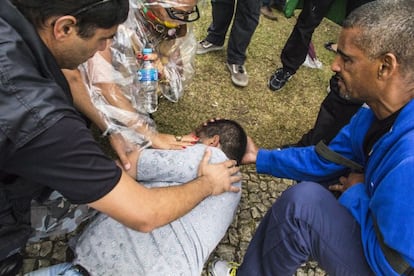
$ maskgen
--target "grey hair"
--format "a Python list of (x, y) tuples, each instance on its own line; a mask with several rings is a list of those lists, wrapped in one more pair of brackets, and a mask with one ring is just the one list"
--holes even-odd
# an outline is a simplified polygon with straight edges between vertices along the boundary
[(396, 56), (403, 75), (412, 79), (414, 75), (414, 0), (377, 0), (366, 4), (354, 10), (343, 22), (343, 28), (354, 28), (360, 30), (360, 35), (353, 40), (356, 46), (362, 50), (368, 57), (373, 59), (390, 52)]

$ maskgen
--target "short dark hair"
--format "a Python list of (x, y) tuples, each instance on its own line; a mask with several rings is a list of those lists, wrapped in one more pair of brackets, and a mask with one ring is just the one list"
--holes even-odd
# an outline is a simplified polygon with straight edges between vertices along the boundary
[(351, 12), (349, 16), (343, 21), (343, 28), (348, 29), (360, 29), (359, 35), (353, 38), (353, 43), (372, 59), (376, 58), (387, 53), (393, 53), (397, 58), (399, 65), (407, 80), (412, 81), (414, 76), (414, 52), (412, 48), (414, 44), (414, 22), (413, 18), (414, 8), (414, 1), (410, 0), (376, 0), (363, 5)]
[(217, 119), (219, 120), (210, 121), (204, 125), (201, 126), (195, 130), (195, 133), (198, 137), (203, 136), (210, 138), (216, 135), (220, 135), (220, 143), (222, 151), (226, 154), (226, 156), (230, 159), (236, 160), (239, 165), (245, 153), (247, 144), (247, 136), (244, 130), (241, 125), (236, 122), (232, 120), (224, 119)]
[(87, 38), (93, 36), (97, 28), (108, 29), (120, 24), (124, 22), (127, 18), (129, 10), (129, 0), (113, 0), (109, 1), (99, 0), (12, 0), (12, 2), (27, 19), (34, 25), (36, 29), (42, 29), (45, 25), (48, 18), (55, 16), (74, 15), (77, 20), (78, 33), (80, 37)]

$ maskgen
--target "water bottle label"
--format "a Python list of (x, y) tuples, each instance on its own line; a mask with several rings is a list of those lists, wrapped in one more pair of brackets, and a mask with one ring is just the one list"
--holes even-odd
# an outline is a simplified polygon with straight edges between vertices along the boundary
[(158, 73), (157, 69), (153, 68), (149, 68), (151, 69), (140, 69), (138, 72), (138, 80), (141, 81), (158, 81)]

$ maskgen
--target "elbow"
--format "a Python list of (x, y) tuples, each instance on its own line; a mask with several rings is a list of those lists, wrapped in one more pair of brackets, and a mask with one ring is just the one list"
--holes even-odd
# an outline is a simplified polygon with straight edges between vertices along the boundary
[(153, 230), (157, 228), (153, 225), (149, 224), (144, 224), (146, 225), (140, 225), (138, 230), (137, 228), (136, 230), (143, 233), (149, 233), (153, 231)]
[(137, 231), (144, 233), (148, 233), (161, 226), (154, 218), (158, 217), (149, 214), (145, 214), (143, 217), (142, 212), (139, 217), (135, 220), (129, 223), (128, 224), (127, 226)]
[(140, 221), (138, 222), (134, 222), (124, 223), (124, 225), (136, 231), (144, 233), (148, 233), (152, 231), (157, 228), (154, 224), (150, 222)]

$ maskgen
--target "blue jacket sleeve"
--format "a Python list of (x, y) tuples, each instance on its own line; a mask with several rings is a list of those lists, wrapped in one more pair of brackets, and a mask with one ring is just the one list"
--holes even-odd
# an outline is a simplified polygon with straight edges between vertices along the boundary
[[(315, 150), (313, 145), (308, 147), (295, 147), (284, 149), (276, 149), (270, 150), (260, 149), (257, 156), (256, 163), (257, 172), (272, 175), (276, 177), (287, 178), (304, 181), (313, 181), (317, 182), (332, 179), (333, 176), (340, 176), (346, 169), (344, 166), (333, 163), (319, 156)], [(369, 120), (365, 119), (370, 116), (371, 111), (365, 108), (361, 108), (348, 125), (344, 127), (332, 141), (329, 145), (329, 148), (345, 157), (358, 163), (364, 166), (364, 156), (362, 148), (363, 137), (368, 127)]]
[(258, 173), (269, 174), (276, 177), (293, 179), (303, 181), (312, 181), (317, 182), (332, 178), (333, 175), (338, 175), (346, 169), (343, 166), (330, 162), (320, 157), (316, 152), (314, 146), (299, 148), (291, 148), (280, 150), (279, 149), (271, 150), (260, 149), (257, 156), (256, 167)]

